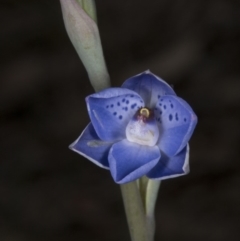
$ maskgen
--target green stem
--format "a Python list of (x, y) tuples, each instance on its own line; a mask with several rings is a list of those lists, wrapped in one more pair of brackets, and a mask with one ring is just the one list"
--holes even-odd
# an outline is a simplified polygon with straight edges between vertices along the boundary
[(155, 180), (149, 179), (147, 184), (145, 200), (146, 215), (148, 231), (150, 235), (150, 240), (152, 241), (154, 240), (155, 228), (155, 215), (154, 215), (156, 200), (157, 200), (158, 192), (160, 185), (161, 182), (159, 180)]
[(147, 224), (144, 207), (143, 204), (137, 185), (136, 181), (121, 185), (121, 189), (123, 198), (124, 205), (128, 223), (131, 239), (133, 241), (150, 241), (149, 236)]
[(149, 237), (150, 237), (150, 241), (154, 241), (155, 227), (155, 216), (154, 214), (157, 197), (160, 184), (160, 181), (147, 178), (148, 177), (144, 176), (137, 181), (140, 194), (142, 199), (147, 225)]

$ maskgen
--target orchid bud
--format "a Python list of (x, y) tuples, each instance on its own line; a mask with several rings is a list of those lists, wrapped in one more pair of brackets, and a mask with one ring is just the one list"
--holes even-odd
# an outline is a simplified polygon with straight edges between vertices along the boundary
[[(103, 54), (100, 37), (97, 25), (94, 19), (96, 20), (96, 17), (94, 3), (93, 1), (67, 0), (60, 0), (62, 9), (64, 23), (69, 37), (72, 43), (84, 65), (86, 69), (91, 83), (96, 92), (106, 88), (110, 86), (110, 80)], [(91, 1), (92, 5), (89, 5)]]

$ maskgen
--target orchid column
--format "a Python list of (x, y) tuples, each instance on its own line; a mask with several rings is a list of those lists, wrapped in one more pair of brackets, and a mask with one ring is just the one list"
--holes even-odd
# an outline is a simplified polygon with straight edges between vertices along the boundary
[(86, 97), (87, 110), (91, 121), (76, 141), (71, 144), (69, 148), (88, 159), (95, 164), (110, 171), (113, 179), (116, 183), (120, 184), (130, 232), (132, 241), (153, 241), (155, 229), (154, 212), (159, 186), (161, 180), (186, 175), (189, 171), (189, 142), (197, 122), (197, 118), (193, 110), (184, 100), (177, 96), (173, 89), (165, 81), (148, 70), (126, 80), (120, 88), (109, 88), (110, 82), (103, 55), (96, 19), (95, 6), (93, 0), (61, 0), (64, 22), (69, 36), (88, 73), (90, 81), (97, 93)]

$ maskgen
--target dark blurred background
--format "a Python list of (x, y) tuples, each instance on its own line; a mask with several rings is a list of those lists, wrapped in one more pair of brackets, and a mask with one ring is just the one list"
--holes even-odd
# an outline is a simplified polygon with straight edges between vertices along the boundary
[[(59, 1), (4, 0), (0, 4), (0, 65), (0, 233), (0, 241), (117, 241), (130, 240), (125, 218), (119, 187), (113, 181), (109, 172), (100, 168), (68, 149), (68, 145), (76, 139), (89, 121), (84, 98), (93, 92), (85, 70), (69, 40), (64, 28)], [(236, 241), (240, 240), (240, 161), (239, 157), (240, 127), (240, 1), (220, 0), (173, 0), (127, 1), (97, 0), (98, 20), (105, 55), (113, 86), (120, 86), (124, 80), (147, 69), (160, 76), (173, 86), (177, 94), (189, 102), (199, 117), (199, 123), (191, 140), (191, 173), (184, 177), (163, 181), (159, 194), (156, 211), (156, 241), (192, 240), (197, 241), (227, 240)]]

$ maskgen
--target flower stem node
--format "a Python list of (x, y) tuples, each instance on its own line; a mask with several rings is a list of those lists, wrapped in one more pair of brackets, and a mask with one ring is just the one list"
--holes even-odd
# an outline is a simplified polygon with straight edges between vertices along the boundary
[(127, 183), (136, 180), (145, 175), (147, 178), (161, 180), (176, 177), (189, 173), (189, 147), (188, 143), (192, 135), (197, 123), (197, 117), (192, 109), (184, 100), (177, 96), (172, 88), (163, 80), (149, 71), (144, 72), (128, 79), (123, 83), (122, 88), (109, 88), (86, 97), (87, 107), (91, 122), (86, 128), (80, 136), (70, 147), (74, 151), (82, 155), (97, 165), (106, 169), (110, 169), (111, 174), (115, 182), (121, 184)]

